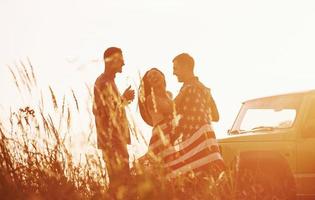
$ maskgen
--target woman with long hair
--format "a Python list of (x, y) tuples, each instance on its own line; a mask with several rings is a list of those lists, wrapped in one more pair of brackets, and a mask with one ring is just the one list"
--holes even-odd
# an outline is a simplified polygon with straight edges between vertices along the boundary
[(164, 156), (165, 150), (172, 148), (171, 142), (172, 134), (174, 130), (173, 121), (175, 114), (174, 106), (171, 93), (166, 90), (166, 83), (164, 74), (156, 68), (152, 68), (146, 72), (141, 81), (140, 89), (139, 94), (139, 105), (140, 113), (144, 121), (149, 125), (153, 127), (152, 132), (152, 136), (149, 143), (148, 149), (148, 153), (138, 161), (148, 164), (158, 164), (162, 168), (166, 160), (170, 158)]

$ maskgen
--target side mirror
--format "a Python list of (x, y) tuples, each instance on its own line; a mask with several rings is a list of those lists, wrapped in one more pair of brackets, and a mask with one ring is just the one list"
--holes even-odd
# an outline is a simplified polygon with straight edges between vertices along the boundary
[(309, 120), (307, 121), (303, 130), (302, 136), (303, 134), (303, 136), (308, 138), (309, 137), (315, 137), (315, 119), (313, 120)]
[(237, 130), (228, 129), (228, 135), (237, 135), (241, 133), (239, 132), (241, 131)]

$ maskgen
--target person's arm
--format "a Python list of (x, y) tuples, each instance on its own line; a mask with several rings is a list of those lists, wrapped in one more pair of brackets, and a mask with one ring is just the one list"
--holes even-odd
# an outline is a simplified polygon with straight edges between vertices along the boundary
[(208, 87), (207, 90), (208, 96), (207, 100), (208, 98), (208, 103), (210, 108), (211, 114), (211, 121), (218, 122), (219, 120), (219, 114), (215, 101), (212, 96), (211, 91)]
[(211, 115), (212, 121), (217, 122), (219, 121), (219, 113), (215, 102), (211, 94), (210, 95), (210, 103)]
[(97, 113), (97, 107), (94, 99), (92, 107), (92, 112), (95, 116)]
[(94, 95), (92, 109), (93, 114), (96, 115), (98, 114), (98, 107), (97, 105), (99, 101), (99, 93), (95, 84), (94, 89)]
[(167, 97), (165, 98), (153, 98), (150, 94), (146, 99), (146, 104), (148, 108), (154, 112), (162, 114), (172, 113), (173, 109), (173, 107), (172, 100)]
[(184, 86), (186, 87), (182, 87), (179, 93), (175, 98), (174, 101), (176, 109), (176, 111), (180, 110), (182, 105), (182, 101), (183, 103), (184, 99), (187, 95), (186, 92), (187, 94), (188, 88), (190, 86)]
[(189, 97), (190, 99), (191, 95), (189, 91), (190, 86), (186, 86), (182, 87), (179, 93), (174, 100), (175, 106), (175, 110), (176, 114), (180, 116), (180, 118), (177, 125), (176, 125), (174, 134), (171, 137), (171, 142), (173, 145), (175, 141), (182, 136), (183, 130), (183, 128), (185, 124), (185, 118), (187, 115), (186, 110), (188, 105), (186, 105), (186, 102), (190, 102)]

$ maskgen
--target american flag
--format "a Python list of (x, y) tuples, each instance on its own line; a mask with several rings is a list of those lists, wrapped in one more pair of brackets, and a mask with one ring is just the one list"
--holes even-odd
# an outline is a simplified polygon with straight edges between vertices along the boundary
[[(188, 172), (197, 172), (214, 168), (217, 174), (224, 170), (225, 167), (213, 129), (211, 125), (212, 117), (213, 116), (211, 112), (217, 112), (217, 108), (208, 88), (207, 88), (196, 78), (188, 84), (184, 84), (174, 101), (176, 105), (176, 112), (181, 116), (180, 120), (166, 120), (153, 128), (153, 132), (149, 147), (149, 154), (156, 158), (161, 162), (168, 173), (167, 176), (173, 178), (185, 174)], [(177, 138), (173, 145), (171, 145), (171, 139)]]
[(153, 135), (149, 147), (149, 152), (152, 152), (157, 158), (161, 159), (162, 162), (167, 171), (167, 177), (173, 178), (187, 173), (188, 172), (196, 172), (208, 169), (211, 165), (216, 164), (220, 166), (224, 166), (222, 157), (219, 151), (218, 144), (214, 136), (214, 132), (211, 125), (207, 124), (203, 125), (193, 133), (192, 133), (190, 137), (173, 145), (170, 144), (170, 139), (167, 132), (171, 131), (172, 125), (171, 127), (169, 123), (165, 123), (158, 126), (153, 129)]

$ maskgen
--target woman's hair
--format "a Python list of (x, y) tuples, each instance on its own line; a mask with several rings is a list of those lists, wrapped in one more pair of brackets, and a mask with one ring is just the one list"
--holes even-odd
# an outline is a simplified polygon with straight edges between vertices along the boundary
[(143, 119), (148, 125), (153, 126), (152, 118), (148, 112), (148, 110), (146, 106), (146, 101), (147, 97), (151, 94), (151, 86), (149, 83), (148, 76), (149, 72), (153, 71), (154, 70), (158, 72), (162, 75), (164, 82), (165, 87), (166, 85), (165, 77), (164, 75), (159, 69), (155, 68), (152, 68), (146, 72), (142, 78), (140, 85), (139, 92), (138, 102), (139, 106), (140, 113)]

